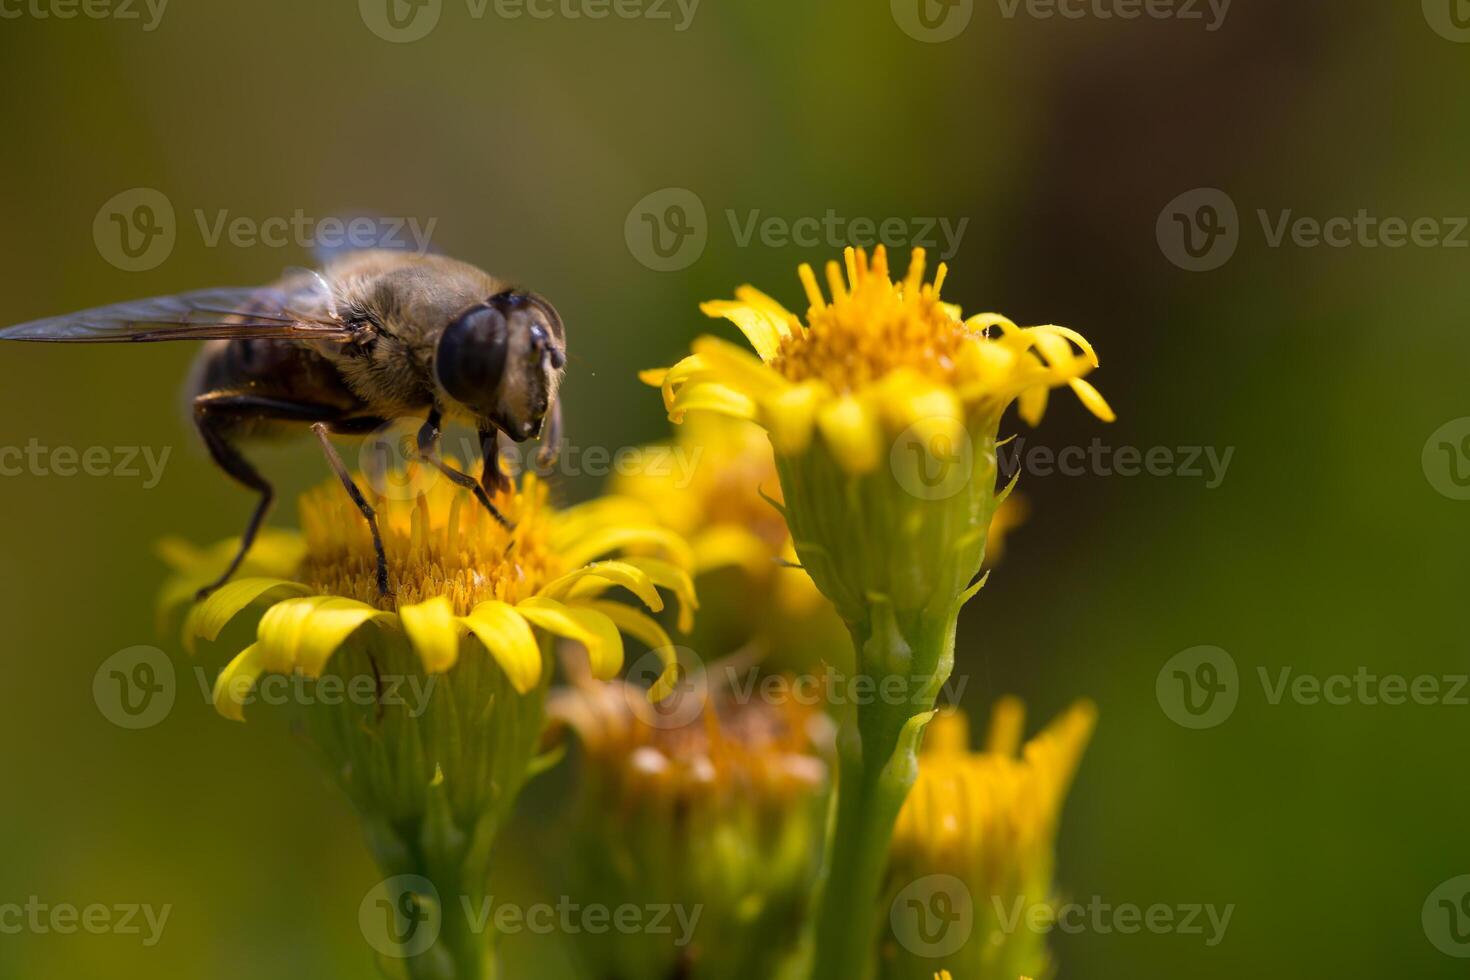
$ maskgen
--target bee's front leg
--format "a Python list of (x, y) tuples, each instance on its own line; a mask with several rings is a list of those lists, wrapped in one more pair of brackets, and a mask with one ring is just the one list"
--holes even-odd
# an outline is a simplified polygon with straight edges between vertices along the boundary
[[(470, 490), (496, 521), (508, 530), (514, 530), (514, 524), (507, 519), (490, 499), (488, 491), (475, 478), (445, 463), (438, 455), (438, 445), (440, 434), (441, 414), (436, 410), (431, 410), (417, 437), (418, 450), (422, 459), (427, 462), (461, 488)], [(498, 461), (492, 464), (498, 469)], [(492, 465), (487, 458), (487, 466)]]
[(487, 492), (496, 493), (511, 489), (511, 479), (503, 467), (502, 445), (499, 430), (493, 428), (479, 431), (483, 463), (481, 481)]

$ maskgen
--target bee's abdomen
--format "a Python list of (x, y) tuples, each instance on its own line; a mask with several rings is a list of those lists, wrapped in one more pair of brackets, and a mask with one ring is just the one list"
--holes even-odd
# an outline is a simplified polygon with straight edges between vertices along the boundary
[[(249, 393), (277, 399), (335, 409), (345, 417), (356, 414), (364, 409), (330, 361), (309, 347), (295, 341), (268, 339), (235, 339), (209, 341), (201, 351), (186, 382), (184, 393), (189, 406), (201, 395), (220, 393)], [(274, 435), (284, 427), (279, 425), (244, 421), (239, 424), (236, 435), (245, 437)]]

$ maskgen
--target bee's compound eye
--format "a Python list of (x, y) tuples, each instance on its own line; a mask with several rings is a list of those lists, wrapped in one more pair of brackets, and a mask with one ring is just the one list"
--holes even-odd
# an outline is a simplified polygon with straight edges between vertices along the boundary
[(445, 330), (438, 342), (435, 359), (435, 369), (439, 382), (449, 395), (467, 406), (487, 415), (494, 409), (496, 394), (505, 366), (508, 343), (507, 318), (498, 306), (487, 303), (474, 306), (457, 317)]

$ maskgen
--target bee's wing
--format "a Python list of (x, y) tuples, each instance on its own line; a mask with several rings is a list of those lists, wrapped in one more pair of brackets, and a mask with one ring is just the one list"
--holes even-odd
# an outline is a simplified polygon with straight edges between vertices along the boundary
[(215, 289), (127, 302), (40, 320), (0, 330), (0, 340), (98, 343), (249, 338), (345, 341), (353, 338), (353, 329), (304, 294), (275, 288)]

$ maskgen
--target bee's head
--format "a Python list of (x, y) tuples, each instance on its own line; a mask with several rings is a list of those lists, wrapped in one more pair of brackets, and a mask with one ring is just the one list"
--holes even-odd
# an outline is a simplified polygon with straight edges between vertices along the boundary
[(444, 330), (437, 343), (434, 358), (434, 376), (442, 392), (482, 423), (489, 423), (517, 442), (536, 436), (558, 388), (565, 364), (565, 335), (562, 321), (552, 306), (537, 294), (506, 290), (459, 313)]

